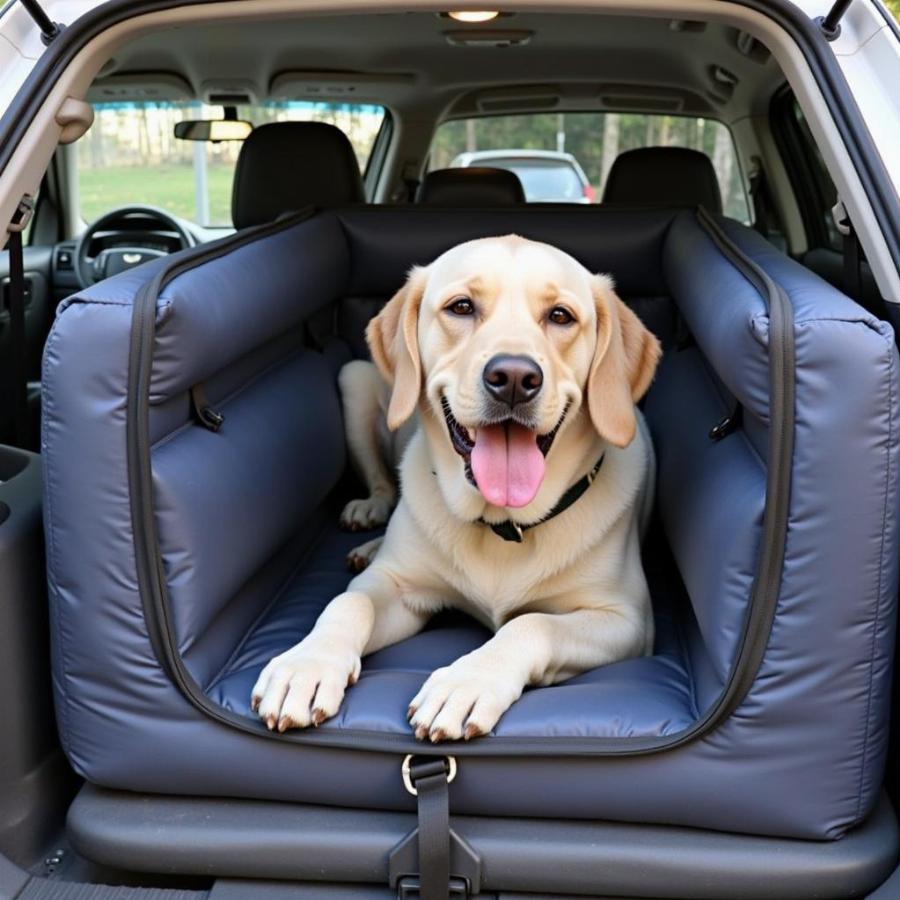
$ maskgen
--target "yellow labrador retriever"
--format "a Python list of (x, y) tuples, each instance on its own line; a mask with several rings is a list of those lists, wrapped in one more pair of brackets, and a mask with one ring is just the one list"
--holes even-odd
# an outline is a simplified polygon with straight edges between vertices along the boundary
[[(271, 730), (317, 725), (337, 713), (346, 690), (359, 676), (362, 656), (418, 633), (434, 613), (448, 607), (463, 609), (496, 632), (485, 644), (432, 674), (409, 704), (409, 720), (417, 738), (435, 742), (487, 734), (527, 685), (549, 685), (591, 668), (650, 652), (654, 638), (650, 599), (640, 559), (640, 533), (652, 502), (654, 460), (651, 442), (635, 404), (651, 383), (660, 353), (658, 342), (616, 295), (609, 277), (591, 274), (569, 255), (548, 245), (510, 236), (468, 242), (448, 251), (427, 267), (413, 270), (407, 282), (370, 324), (367, 335), (374, 361), (389, 386), (387, 425), (394, 431), (418, 414), (418, 425), (402, 458), (402, 496), (374, 560), (325, 608), (308, 637), (266, 665), (252, 691), (252, 705)], [(394, 498), (389, 493), (369, 521), (387, 515)], [(375, 426), (371, 415), (356, 423), (364, 438)], [(383, 462), (374, 479), (389, 479)], [(377, 383), (371, 394), (377, 410)]]

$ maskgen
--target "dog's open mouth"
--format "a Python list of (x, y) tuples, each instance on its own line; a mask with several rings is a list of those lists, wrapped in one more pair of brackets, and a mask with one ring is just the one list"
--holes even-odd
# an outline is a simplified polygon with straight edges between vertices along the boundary
[(452, 445), (464, 462), (466, 477), (492, 505), (517, 508), (525, 506), (533, 500), (543, 480), (545, 468), (545, 459), (568, 411), (568, 405), (551, 432), (540, 434), (512, 418), (500, 422), (481, 425), (471, 431), (453, 417), (447, 397), (441, 396), (441, 404)]

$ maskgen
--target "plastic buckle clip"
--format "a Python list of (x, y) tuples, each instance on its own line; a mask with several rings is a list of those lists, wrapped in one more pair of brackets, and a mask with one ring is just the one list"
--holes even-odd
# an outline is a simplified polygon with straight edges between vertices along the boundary
[(842, 200), (839, 197), (831, 210), (831, 215), (835, 226), (840, 234), (844, 237), (848, 237), (851, 233), (851, 223), (849, 215)]
[(27, 228), (31, 221), (35, 210), (35, 201), (34, 197), (28, 194), (24, 194), (20, 200), (15, 213), (7, 227), (8, 233), (18, 233), (22, 232)]
[[(417, 900), (420, 896), (420, 880), (418, 876), (405, 876), (397, 883), (397, 894), (398, 900)], [(448, 886), (448, 899), (453, 900), (464, 900), (471, 896), (468, 884), (465, 879), (451, 876)]]

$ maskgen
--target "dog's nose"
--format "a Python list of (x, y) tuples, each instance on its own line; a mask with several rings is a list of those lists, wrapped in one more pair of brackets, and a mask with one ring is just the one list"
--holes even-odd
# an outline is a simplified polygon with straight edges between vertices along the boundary
[(483, 382), (488, 393), (498, 401), (511, 407), (534, 399), (540, 391), (543, 383), (543, 372), (539, 365), (529, 357), (521, 355), (496, 355), (487, 362), (483, 371)]

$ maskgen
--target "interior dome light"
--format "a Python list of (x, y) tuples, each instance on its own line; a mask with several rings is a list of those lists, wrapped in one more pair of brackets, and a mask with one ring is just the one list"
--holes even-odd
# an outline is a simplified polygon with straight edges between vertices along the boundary
[(499, 16), (499, 11), (471, 10), (467, 11), (451, 11), (447, 13), (449, 17), (460, 22), (471, 23), (482, 23), (493, 20)]

